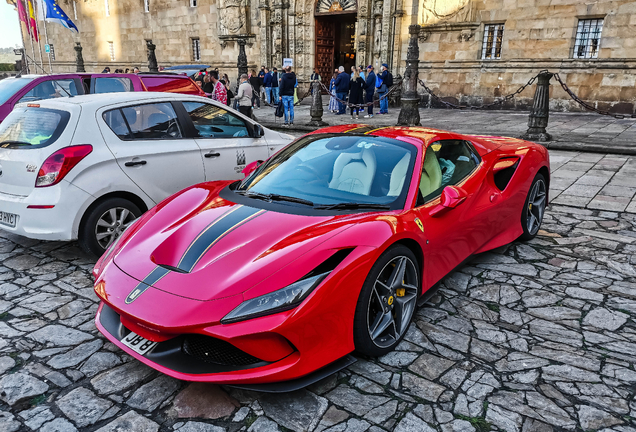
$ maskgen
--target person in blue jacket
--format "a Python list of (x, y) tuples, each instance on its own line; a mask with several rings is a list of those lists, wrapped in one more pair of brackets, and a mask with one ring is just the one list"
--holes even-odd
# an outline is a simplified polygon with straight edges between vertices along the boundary
[[(367, 68), (367, 74), (365, 82), (365, 91), (366, 93), (365, 102), (372, 103), (375, 90), (376, 79), (376, 75), (375, 75), (373, 66), (369, 65)], [(373, 106), (371, 103), (368, 107), (368, 114), (364, 118), (373, 118)]]
[(269, 70), (269, 68), (265, 68), (265, 74), (263, 78), (263, 84), (267, 103), (270, 104), (272, 103), (271, 99), (272, 95), (272, 76)]
[(376, 84), (377, 91), (380, 98), (380, 114), (388, 114), (388, 100), (386, 97), (382, 98), (388, 91), (389, 84), (389, 80), (388, 64), (382, 64), (381, 69), (381, 73), (377, 76), (378, 80)]
[[(345, 70), (343, 66), (340, 66), (338, 70), (339, 72), (338, 76), (335, 81), (336, 95), (341, 101), (345, 101), (349, 91), (350, 81), (350, 77), (348, 73), (345, 73)], [(337, 115), (341, 115), (346, 113), (346, 105), (339, 101), (339, 109)]]

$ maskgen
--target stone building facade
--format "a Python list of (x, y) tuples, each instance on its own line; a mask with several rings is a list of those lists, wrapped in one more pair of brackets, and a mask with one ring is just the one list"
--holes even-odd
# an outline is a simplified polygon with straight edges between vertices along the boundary
[[(334, 67), (388, 63), (394, 75), (403, 74), (408, 44), (408, 26), (416, 23), (422, 26), (419, 37), (420, 55), (420, 76), (436, 93), (453, 101), (475, 105), (486, 103), (515, 90), (543, 68), (558, 73), (583, 100), (601, 108), (628, 113), (634, 113), (636, 99), (636, 1), (630, 0), (403, 0), (58, 0), (61, 6), (80, 29), (79, 36), (55, 24), (48, 24), (48, 37), (55, 50), (54, 71), (74, 71), (74, 42), (81, 41), (87, 70), (99, 70), (108, 65), (112, 69), (146, 65), (146, 40), (152, 40), (160, 66), (197, 63), (218, 67), (235, 79), (239, 37), (247, 41), (246, 50), (250, 69), (264, 65), (281, 67), (284, 58), (291, 58), (300, 81), (306, 81), (316, 66), (325, 81)], [(552, 108), (562, 110), (579, 109), (559, 86), (552, 85)], [(526, 107), (532, 97), (533, 88), (528, 88), (506, 107)], [(429, 99), (423, 94), (424, 104)]]

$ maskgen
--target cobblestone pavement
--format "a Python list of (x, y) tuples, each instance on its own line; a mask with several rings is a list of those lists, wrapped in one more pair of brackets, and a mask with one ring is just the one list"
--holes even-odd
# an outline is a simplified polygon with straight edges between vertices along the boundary
[[(563, 190), (550, 207), (540, 236), (528, 243), (516, 243), (477, 257), (444, 280), (439, 291), (425, 307), (419, 309), (406, 337), (397, 350), (379, 359), (364, 359), (305, 390), (287, 394), (263, 394), (207, 384), (192, 384), (168, 378), (137, 362), (101, 337), (92, 323), (97, 306), (90, 274), (93, 262), (83, 256), (75, 244), (34, 241), (4, 233), (0, 238), (0, 431), (100, 431), (255, 432), (297, 430), (340, 432), (348, 431), (453, 432), (497, 430), (527, 432), (586, 430), (636, 432), (636, 401), (636, 214), (611, 212), (587, 202), (562, 201), (579, 207), (556, 204), (562, 197), (583, 196), (575, 186), (584, 178), (610, 178), (607, 188), (618, 175), (599, 175), (594, 171), (627, 173), (628, 162), (611, 157), (588, 161), (589, 155), (552, 153), (556, 190)], [(580, 179), (568, 178), (570, 172), (579, 172)]]
[[(597, 151), (602, 153), (611, 151), (636, 155), (636, 118), (617, 119), (593, 113), (575, 113), (551, 112), (547, 130), (553, 137), (553, 141), (545, 144), (552, 149)], [(454, 131), (459, 133), (493, 135), (519, 137), (527, 130), (528, 112), (522, 111), (500, 110), (493, 111), (434, 109), (420, 109), (421, 124), (428, 127)], [(358, 123), (376, 125), (380, 127), (396, 125), (400, 108), (391, 108), (388, 115), (376, 115), (371, 119), (364, 119), (361, 115), (358, 120), (352, 120), (350, 115), (335, 115), (329, 112), (325, 105), (323, 120), (332, 125)], [(294, 127), (298, 129), (294, 135), (300, 135), (309, 129), (302, 127), (310, 121), (309, 106), (303, 105), (295, 107)], [(265, 107), (254, 111), (255, 116), (266, 126), (281, 126), (282, 120), (275, 117), (273, 109)]]

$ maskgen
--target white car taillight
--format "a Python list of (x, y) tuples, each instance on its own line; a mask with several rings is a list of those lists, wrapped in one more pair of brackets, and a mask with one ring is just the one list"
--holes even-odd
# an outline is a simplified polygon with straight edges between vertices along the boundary
[(57, 151), (47, 158), (40, 169), (37, 177), (35, 187), (45, 187), (54, 185), (60, 182), (72, 168), (78, 164), (82, 159), (92, 152), (92, 145), (79, 145), (64, 148)]

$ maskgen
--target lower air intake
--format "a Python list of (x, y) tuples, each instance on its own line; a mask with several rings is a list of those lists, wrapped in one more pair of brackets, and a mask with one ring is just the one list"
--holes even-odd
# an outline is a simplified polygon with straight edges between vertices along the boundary
[(222, 340), (202, 335), (186, 335), (182, 345), (182, 351), (186, 354), (206, 363), (233, 366), (246, 366), (261, 362), (261, 360), (248, 354), (229, 343)]

